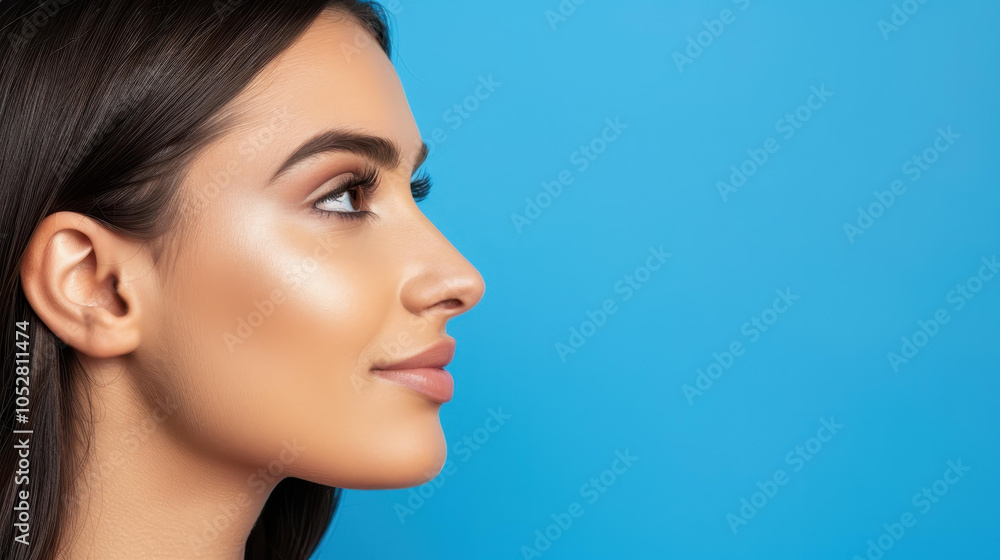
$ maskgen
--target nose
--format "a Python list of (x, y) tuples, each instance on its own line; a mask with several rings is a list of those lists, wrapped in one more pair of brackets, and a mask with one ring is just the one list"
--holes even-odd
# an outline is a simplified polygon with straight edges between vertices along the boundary
[(409, 254), (413, 259), (407, 278), (403, 281), (401, 297), (404, 307), (413, 314), (429, 318), (433, 316), (447, 319), (468, 311), (480, 301), (485, 291), (484, 281), (478, 270), (424, 217), (422, 231), (411, 239)]

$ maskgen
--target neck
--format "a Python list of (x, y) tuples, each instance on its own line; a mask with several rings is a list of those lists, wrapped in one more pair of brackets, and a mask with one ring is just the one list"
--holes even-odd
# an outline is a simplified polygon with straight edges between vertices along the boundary
[(127, 376), (109, 376), (108, 383), (94, 383), (88, 402), (93, 403), (93, 438), (74, 452), (78, 465), (72, 485), (64, 495), (67, 517), (61, 530), (59, 558), (67, 560), (94, 558), (205, 558), (223, 560), (243, 560), (247, 538), (277, 480), (258, 476), (251, 466), (225, 462), (181, 445), (172, 428), (171, 417), (179, 405), (165, 398), (149, 403), (124, 380)]

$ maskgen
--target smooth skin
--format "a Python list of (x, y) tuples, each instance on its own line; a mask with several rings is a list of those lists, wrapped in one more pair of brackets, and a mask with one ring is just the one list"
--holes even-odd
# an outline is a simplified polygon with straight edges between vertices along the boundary
[[(74, 380), (93, 409), (94, 439), (68, 498), (71, 506), (60, 558), (242, 558), (247, 536), (276, 482), (288, 475), (342, 488), (394, 488), (418, 485), (433, 478), (444, 465), (446, 446), (438, 415), (441, 404), (372, 374), (371, 368), (408, 358), (445, 339), (446, 321), (476, 305), (485, 291), (481, 276), (419, 211), (409, 188), (423, 144), (398, 78), (389, 59), (355, 22), (343, 16), (324, 14), (245, 90), (231, 107), (235, 125), (201, 152), (188, 169), (176, 201), (183, 210), (168, 234), (159, 259), (153, 244), (124, 237), (79, 214), (62, 212), (48, 216), (37, 228), (22, 264), (22, 283), (30, 304), (44, 323), (79, 356), (88, 371)], [(337, 148), (302, 160), (270, 182), (282, 163), (312, 136), (330, 129), (384, 138), (398, 148), (398, 162), (381, 161), (377, 190), (365, 200), (358, 192), (322, 203), (324, 194), (377, 163), (369, 156)], [(341, 212), (366, 208), (374, 217), (352, 220)]]

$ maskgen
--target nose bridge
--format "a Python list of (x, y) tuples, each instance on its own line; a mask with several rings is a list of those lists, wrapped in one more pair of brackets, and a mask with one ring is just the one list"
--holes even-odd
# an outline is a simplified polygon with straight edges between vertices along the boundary
[(478, 303), (485, 290), (483, 279), (476, 269), (426, 217), (418, 211), (418, 218), (412, 221), (410, 227), (401, 234), (402, 240), (400, 258), (408, 261), (409, 269), (401, 287), (401, 296), (403, 304), (410, 312), (418, 315), (433, 313), (449, 317), (463, 313)]

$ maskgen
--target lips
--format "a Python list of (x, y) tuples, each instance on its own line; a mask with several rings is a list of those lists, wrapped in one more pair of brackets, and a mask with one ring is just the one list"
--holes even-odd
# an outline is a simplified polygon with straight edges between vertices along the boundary
[(451, 400), (454, 390), (454, 381), (450, 373), (442, 369), (452, 361), (455, 351), (455, 340), (449, 337), (438, 341), (416, 354), (387, 365), (371, 368), (373, 374), (386, 380), (412, 390), (430, 400), (442, 404)]

